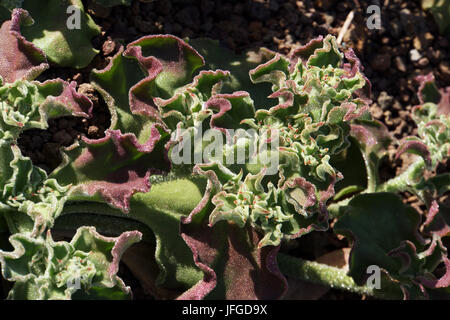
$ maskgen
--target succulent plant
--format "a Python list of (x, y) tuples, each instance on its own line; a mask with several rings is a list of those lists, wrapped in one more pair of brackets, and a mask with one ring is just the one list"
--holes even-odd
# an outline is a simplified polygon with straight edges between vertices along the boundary
[[(449, 235), (448, 212), (439, 199), (448, 190), (449, 174), (430, 174), (449, 154), (449, 89), (438, 91), (431, 75), (420, 77), (419, 97), (421, 105), (414, 108), (413, 115), (418, 127), (418, 136), (396, 141), (382, 124), (370, 116), (370, 83), (363, 73), (361, 64), (351, 49), (342, 55), (333, 36), (320, 37), (297, 49), (289, 57), (265, 50), (259, 65), (246, 61), (230, 62), (230, 66), (239, 64), (241, 72), (226, 71), (225, 55), (213, 55), (214, 45), (201, 41), (189, 43), (170, 35), (146, 36), (120, 48), (105, 69), (91, 71), (91, 84), (108, 106), (112, 121), (103, 138), (93, 139), (83, 137), (61, 151), (63, 162), (48, 174), (23, 155), (17, 144), (19, 136), (27, 129), (47, 129), (49, 120), (67, 116), (91, 118), (94, 104), (88, 97), (76, 91), (76, 84), (57, 79), (40, 82), (35, 78), (57, 59), (79, 67), (89, 62), (85, 54), (81, 62), (64, 49), (56, 59), (43, 44), (49, 40), (20, 34), (20, 24), (32, 22), (25, 9), (13, 9), (12, 18), (1, 27), (0, 83), (0, 233), (7, 234), (13, 250), (0, 249), (0, 259), (3, 278), (14, 283), (8, 297), (14, 299), (124, 299), (132, 297), (130, 289), (118, 275), (119, 262), (126, 249), (140, 240), (154, 248), (152, 254), (144, 256), (149, 265), (156, 265), (153, 295), (163, 298), (160, 289), (176, 292), (179, 299), (280, 299), (287, 289), (286, 275), (317, 283), (383, 298), (422, 298), (446, 291), (450, 283), (450, 262), (441, 238)], [(332, 219), (334, 232), (344, 235), (352, 244), (348, 275), (340, 269), (278, 253), (281, 248), (309, 233), (329, 230)], [(407, 152), (417, 154), (417, 160), (400, 175), (384, 182), (379, 179), (379, 166), (390, 144), (398, 144), (398, 157)], [(405, 191), (414, 193), (428, 207), (424, 217), (400, 199), (399, 194)], [(368, 267), (377, 265), (382, 272), (382, 288), (372, 288), (366, 284)], [(441, 263), (446, 271), (438, 278), (433, 273)], [(271, 90), (267, 97), (253, 99), (253, 95)], [(199, 52), (217, 62), (208, 62)], [(224, 67), (208, 69), (215, 63)]]

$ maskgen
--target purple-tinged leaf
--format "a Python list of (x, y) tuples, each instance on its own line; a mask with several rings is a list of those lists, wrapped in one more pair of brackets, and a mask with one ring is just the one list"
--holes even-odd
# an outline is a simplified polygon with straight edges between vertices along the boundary
[(379, 159), (387, 152), (387, 147), (390, 143), (392, 139), (385, 125), (378, 121), (374, 120), (372, 121), (358, 121), (352, 124), (351, 125), (351, 134), (358, 142), (362, 148), (363, 152), (368, 155), (374, 153)]
[(308, 58), (307, 65), (311, 66), (315, 66), (320, 68), (329, 66), (330, 65), (333, 67), (339, 67), (341, 66), (344, 55), (340, 53), (336, 42), (336, 38), (328, 34), (323, 40), (321, 48), (315, 49), (312, 55)]
[(418, 96), (420, 104), (424, 104), (428, 102), (432, 102), (433, 103), (438, 104), (441, 98), (441, 95), (435, 83), (435, 79), (433, 73), (428, 73), (430, 74), (417, 76), (415, 80), (419, 82)]
[(250, 77), (253, 83), (270, 82), (277, 89), (281, 88), (288, 76), (289, 72), (289, 62), (286, 58), (279, 54), (276, 54), (272, 59), (260, 65), (254, 69), (249, 72)]
[(179, 38), (167, 35), (154, 35), (144, 37), (128, 45), (126, 51), (122, 47), (104, 70), (94, 70), (91, 75), (93, 83), (103, 96), (111, 111), (111, 129), (118, 129), (124, 132), (134, 133), (140, 142), (144, 144), (147, 139), (150, 127), (155, 121), (160, 123), (160, 117), (156, 102), (172, 98), (183, 87), (191, 81), (195, 71), (204, 64), (203, 58), (191, 47)]
[(93, 103), (85, 95), (78, 93), (76, 89), (77, 83), (73, 81), (69, 83), (59, 79), (49, 80), (42, 83), (32, 82), (37, 85), (42, 95), (43, 94), (48, 94), (46, 99), (42, 108), (46, 109), (48, 119), (49, 118), (58, 117), (63, 114), (57, 114), (51, 109), (56, 109), (56, 106), (61, 105), (65, 107), (69, 113), (69, 114), (74, 116), (88, 118), (92, 116)]
[[(236, 224), (225, 221), (218, 222), (211, 226), (210, 222), (212, 211), (214, 207), (211, 202), (213, 196), (221, 186), (218, 175), (222, 178), (232, 172), (218, 165), (208, 165), (206, 166), (197, 166), (194, 171), (211, 177), (208, 182), (204, 196), (195, 209), (186, 217), (181, 219), (180, 231), (183, 238), (193, 252), (194, 260), (197, 266), (204, 271), (204, 278), (193, 287), (182, 295), (179, 299), (275, 299), (281, 297), (286, 289), (286, 281), (279, 271), (276, 262), (276, 255), (279, 247), (270, 246), (260, 247), (263, 236), (254, 229), (248, 226), (241, 228)], [(251, 176), (246, 183), (250, 189), (258, 187), (259, 179), (255, 176), (253, 180)]]
[(276, 254), (279, 248), (267, 246), (259, 249), (257, 245), (261, 239), (260, 235), (250, 228), (241, 228), (227, 222), (222, 222), (211, 227), (201, 223), (181, 224), (181, 234), (193, 252), (196, 264), (205, 272), (204, 278), (178, 299), (224, 299), (231, 300), (276, 299), (282, 297), (286, 290), (286, 281), (278, 269), (276, 261)]
[(420, 282), (425, 286), (429, 288), (435, 289), (438, 288), (445, 288), (450, 286), (450, 261), (447, 257), (443, 256), (443, 261), (445, 265), (445, 273), (441, 278), (437, 279), (431, 279), (427, 277), (421, 276), (423, 277), (419, 277)]
[(206, 110), (210, 109), (217, 112), (211, 116), (210, 124), (211, 128), (219, 128), (238, 129), (241, 121), (254, 115), (254, 111), (253, 102), (248, 93), (244, 91), (239, 91), (232, 94), (219, 94), (215, 95), (208, 100), (205, 105)]
[(61, 182), (73, 185), (72, 194), (85, 194), (90, 196), (99, 195), (100, 199), (125, 212), (129, 212), (129, 198), (137, 192), (146, 192), (150, 190), (150, 184), (149, 179), (150, 175), (168, 172), (170, 168), (164, 146), (168, 137), (167, 133), (158, 126), (152, 126), (149, 140), (144, 144), (140, 144), (134, 134), (123, 134), (117, 130), (107, 130), (103, 139), (91, 140), (84, 137), (79, 146), (75, 145), (67, 149), (64, 164), (52, 174)]
[(260, 48), (255, 51), (247, 51), (237, 55), (231, 50), (222, 46), (219, 41), (206, 38), (199, 38), (188, 41), (205, 59), (206, 63), (203, 70), (227, 70), (230, 72), (229, 81), (224, 82), (220, 92), (225, 93), (232, 93), (238, 91), (245, 91), (249, 93), (252, 98), (257, 109), (272, 107), (274, 102), (266, 97), (270, 94), (270, 84), (266, 83), (254, 84), (249, 76), (249, 71), (271, 59), (277, 54), (266, 48)]
[(357, 74), (361, 74), (365, 82), (365, 86), (360, 90), (356, 92), (362, 98), (367, 100), (367, 104), (370, 104), (371, 89), (372, 87), (371, 83), (367, 77), (362, 73), (364, 69), (359, 59), (354, 52), (352, 48), (349, 48), (345, 53), (345, 57), (349, 62), (343, 64), (343, 68), (348, 73), (343, 78), (354, 78)]
[(305, 66), (307, 62), (317, 49), (319, 49), (323, 47), (323, 43), (324, 39), (323, 36), (320, 36), (315, 39), (310, 40), (307, 44), (297, 49), (292, 53), (291, 58), (291, 68), (290, 72), (293, 72), (292, 68), (296, 65), (298, 64), (298, 60), (300, 59)]
[(415, 154), (419, 155), (426, 161), (427, 165), (431, 165), (431, 157), (430, 152), (427, 147), (426, 144), (419, 140), (410, 140), (408, 139), (404, 141), (404, 142), (397, 151), (396, 155), (396, 159), (398, 159), (402, 154), (406, 152)]
[[(99, 51), (94, 49), (91, 41), (93, 37), (100, 35), (100, 27), (96, 25), (93, 19), (84, 11), (84, 7), (81, 0), (24, 0), (23, 6), (35, 20), (34, 24), (23, 27), (23, 34), (25, 38), (44, 51), (49, 61), (62, 67), (85, 68)], [(68, 12), (72, 13), (70, 16)]]
[[(154, 82), (153, 95), (165, 99), (170, 98), (175, 92), (179, 88), (190, 82), (193, 76), (195, 71), (205, 63), (203, 57), (193, 48), (180, 39), (170, 35), (149, 35), (141, 38), (129, 44), (126, 51), (124, 52), (124, 56), (131, 54), (137, 58), (141, 65), (145, 66), (148, 59), (143, 57), (152, 57), (160, 62), (162, 69), (155, 78)], [(137, 47), (142, 48), (136, 52)]]
[(437, 201), (433, 200), (431, 205), (428, 211), (426, 216), (426, 220), (423, 225), (425, 231), (434, 234), (438, 235), (440, 237), (445, 237), (450, 235), (450, 226), (447, 218), (445, 217), (450, 217), (450, 212), (449, 208), (446, 208), (444, 204), (439, 205)]
[(49, 67), (45, 55), (42, 50), (38, 48), (33, 44), (25, 39), (21, 34), (20, 29), (21, 25), (34, 23), (28, 12), (22, 9), (14, 9), (11, 20), (4, 22), (0, 29), (0, 43), (2, 44), (0, 48), (0, 75), (4, 82), (13, 82), (17, 80), (32, 80)]

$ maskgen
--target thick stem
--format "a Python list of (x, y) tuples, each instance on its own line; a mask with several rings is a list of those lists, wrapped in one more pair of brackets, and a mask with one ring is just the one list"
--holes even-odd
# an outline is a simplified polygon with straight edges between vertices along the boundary
[(280, 270), (283, 274), (302, 280), (313, 283), (362, 295), (366, 295), (382, 299), (398, 299), (402, 297), (397, 292), (384, 290), (377, 290), (367, 286), (358, 286), (351, 277), (347, 275), (345, 270), (340, 269), (316, 262), (308, 261), (290, 256), (286, 254), (280, 253), (277, 258)]

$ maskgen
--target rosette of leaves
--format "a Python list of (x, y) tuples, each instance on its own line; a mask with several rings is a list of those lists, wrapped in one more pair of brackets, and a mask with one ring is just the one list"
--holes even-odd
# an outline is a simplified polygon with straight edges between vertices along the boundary
[[(371, 120), (368, 110), (370, 84), (362, 74), (359, 61), (350, 50), (343, 57), (332, 36), (315, 39), (289, 57), (269, 54), (269, 60), (251, 71), (250, 78), (254, 83), (265, 82), (272, 84), (271, 99), (278, 99), (277, 106), (268, 105), (256, 111), (250, 94), (235, 87), (240, 83), (225, 70), (200, 70), (205, 64), (203, 57), (191, 46), (180, 39), (167, 35), (143, 37), (120, 49), (105, 69), (92, 71), (91, 82), (109, 107), (111, 124), (101, 139), (82, 139), (63, 150), (63, 163), (49, 175), (32, 164), (15, 145), (18, 135), (28, 128), (47, 129), (47, 120), (65, 115), (90, 116), (92, 103), (75, 91), (75, 85), (56, 80), (39, 83), (31, 80), (47, 67), (45, 55), (18, 33), (20, 21), (26, 21), (25, 11), (15, 10), (11, 22), (4, 24), (0, 33), (5, 43), (0, 72), (4, 81), (0, 89), (1, 108), (0, 143), (3, 154), (0, 170), (2, 221), (6, 221), (14, 251), (0, 251), (3, 278), (16, 282), (9, 297), (36, 299), (99, 298), (128, 298), (131, 292), (117, 276), (119, 259), (125, 249), (141, 238), (152, 247), (152, 253), (139, 256), (153, 266), (151, 287), (156, 297), (166, 297), (160, 290), (169, 290), (181, 299), (223, 298), (232, 299), (275, 299), (285, 294), (287, 282), (277, 265), (278, 251), (283, 241), (296, 238), (310, 231), (328, 229), (328, 201), (333, 196), (336, 183), (345, 177), (331, 160), (344, 154), (350, 159), (349, 145), (359, 147), (371, 180), (388, 139), (384, 127)], [(349, 277), (338, 270), (306, 262), (316, 282), (333, 284), (359, 292), (379, 293), (362, 286), (365, 279), (361, 274), (369, 264), (377, 264), (383, 269), (385, 282), (415, 297), (426, 288), (446, 288), (450, 272), (439, 278), (432, 274), (439, 263), (449, 264), (438, 233), (433, 231), (425, 236), (418, 236), (418, 215), (390, 193), (366, 194), (392, 185), (378, 185), (377, 179), (361, 194), (334, 204), (337, 209), (330, 211), (337, 219), (336, 230), (354, 240)], [(206, 133), (208, 128), (224, 141), (232, 140), (197, 163), (176, 163), (172, 149), (189, 144), (187, 140)], [(436, 152), (435, 164), (445, 158), (445, 138), (435, 122), (446, 120), (428, 107), (417, 111), (417, 117), (425, 123), (419, 133), (424, 145)], [(267, 163), (249, 160), (271, 153), (279, 159), (275, 175), (269, 175)], [(252, 151), (252, 137), (245, 129), (257, 131), (256, 140), (275, 148)], [(227, 162), (227, 155), (240, 148), (246, 152), (243, 163)], [(77, 231), (70, 241), (54, 241), (52, 236), (62, 231)], [(195, 152), (209, 146), (202, 140), (185, 148)], [(431, 206), (428, 222), (434, 222), (438, 204)], [(19, 57), (20, 64), (8, 65), (11, 56)], [(280, 264), (282, 272), (296, 267)], [(231, 137), (232, 129), (243, 134)], [(437, 185), (428, 180), (420, 185)]]
[[(103, 95), (111, 114), (111, 126), (106, 132), (106, 137), (99, 140), (84, 139), (65, 151), (65, 162), (51, 175), (64, 185), (73, 184), (61, 218), (73, 216), (81, 217), (84, 212), (105, 218), (102, 227), (111, 230), (124, 228), (113, 223), (114, 218), (138, 221), (150, 229), (155, 239), (155, 260), (159, 268), (156, 279), (156, 286), (185, 291), (202, 281), (205, 270), (197, 265), (189, 246), (179, 232), (180, 220), (202, 206), (208, 198), (207, 178), (192, 174), (192, 165), (175, 167), (170, 162), (169, 148), (178, 142), (175, 138), (170, 140), (170, 134), (184, 128), (191, 130), (195, 124), (205, 122), (205, 129), (209, 127), (220, 128), (218, 124), (226, 123), (233, 128), (238, 128), (240, 120), (253, 116), (254, 111), (252, 101), (246, 91), (227, 94), (220, 93), (220, 82), (226, 80), (229, 72), (218, 70), (201, 72), (194, 77), (195, 71), (204, 64), (203, 58), (194, 49), (178, 38), (171, 36), (147, 36), (128, 45), (126, 49), (121, 49), (104, 70), (95, 70), (92, 74), (93, 85)], [(227, 265), (223, 269), (233, 273), (235, 263), (246, 261), (245, 280), (248, 284), (253, 273), (277, 284), (279, 290), (271, 292), (267, 283), (263, 282), (257, 287), (263, 291), (256, 291), (250, 284), (244, 293), (231, 280), (232, 286), (223, 292), (219, 284), (235, 274), (219, 273), (215, 278), (215, 285), (200, 297), (205, 296), (215, 287), (216, 297), (236, 295), (236, 297), (278, 297), (284, 289), (283, 278), (272, 265), (274, 257), (271, 249), (265, 250), (257, 264), (253, 263), (253, 254), (261, 254), (255, 238), (248, 238), (238, 229), (233, 241), (242, 247), (237, 251), (227, 240), (231, 235), (225, 230), (215, 233), (215, 244), (210, 248), (216, 253), (220, 253), (216, 263)], [(192, 225), (192, 229), (197, 232), (202, 230), (202, 226)], [(216, 245), (229, 251), (229, 255), (225, 255)], [(189, 291), (181, 298), (190, 296), (194, 289)], [(111, 161), (106, 167), (104, 161)]]
[[(325, 204), (333, 194), (333, 184), (343, 176), (329, 164), (330, 157), (346, 149), (349, 145), (348, 138), (350, 130), (349, 121), (362, 116), (367, 109), (368, 100), (364, 98), (362, 90), (366, 88), (366, 80), (357, 67), (353, 69), (351, 64), (344, 65), (344, 56), (338, 50), (334, 38), (329, 36), (324, 39), (320, 38), (299, 49), (288, 59), (278, 54), (269, 61), (252, 70), (250, 76), (253, 82), (271, 82), (273, 93), (270, 98), (278, 98), (280, 104), (268, 110), (257, 110), (254, 119), (246, 119), (241, 122), (253, 129), (268, 133), (274, 131), (279, 134), (279, 146), (277, 151), (280, 163), (278, 170), (280, 176), (260, 184), (265, 175), (263, 165), (247, 166), (242, 182), (229, 190), (225, 188), (212, 199), (217, 206), (210, 218), (212, 223), (225, 219), (234, 221), (243, 227), (248, 221), (253, 227), (264, 231), (265, 236), (260, 245), (278, 245), (284, 237), (296, 237), (306, 232), (316, 229), (326, 229), (327, 222)], [(318, 221), (314, 224), (314, 219), (318, 214)]]

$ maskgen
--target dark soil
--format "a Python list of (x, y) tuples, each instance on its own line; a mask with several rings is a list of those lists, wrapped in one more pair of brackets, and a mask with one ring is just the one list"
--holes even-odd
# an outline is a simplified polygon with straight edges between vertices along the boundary
[[(94, 102), (94, 118), (86, 120), (67, 117), (51, 121), (49, 130), (31, 130), (24, 133), (18, 141), (23, 153), (31, 158), (34, 163), (50, 172), (60, 163), (59, 147), (70, 145), (84, 134), (90, 138), (98, 138), (104, 135), (104, 131), (110, 124), (109, 114), (104, 102), (88, 83), (91, 70), (105, 67), (118, 48), (120, 43), (126, 44), (145, 35), (167, 33), (184, 38), (208, 37), (219, 40), (222, 44), (238, 53), (248, 49), (264, 47), (287, 54), (292, 50), (320, 35), (333, 34), (337, 37), (349, 12), (354, 9), (354, 18), (342, 42), (341, 49), (353, 48), (365, 68), (365, 73), (372, 83), (372, 104), (371, 109), (373, 116), (386, 124), (395, 137), (399, 139), (417, 132), (409, 113), (413, 106), (419, 103), (416, 94), (418, 86), (414, 80), (416, 76), (433, 72), (440, 87), (450, 86), (450, 40), (438, 34), (438, 28), (430, 14), (421, 10), (420, 1), (385, 0), (378, 1), (348, 0), (307, 0), (303, 1), (287, 0), (200, 0), (196, 1), (182, 0), (159, 0), (149, 3), (134, 1), (130, 7), (120, 6), (112, 8), (101, 8), (90, 0), (83, 0), (84, 5), (102, 30), (101, 36), (93, 39), (93, 44), (101, 52), (86, 69), (80, 70), (64, 68), (52, 68), (40, 76), (38, 80), (52, 79), (57, 77), (78, 82), (79, 91), (86, 93)], [(311, 234), (302, 238), (301, 245), (291, 251), (302, 257), (314, 259), (323, 253), (350, 246), (347, 242), (330, 232)], [(366, 26), (366, 7), (377, 3), (381, 8), (382, 30), (369, 30)], [(383, 178), (394, 176), (404, 165), (403, 160), (393, 161), (393, 147), (382, 167)], [(129, 270), (121, 268), (121, 272), (127, 283), (132, 283), (138, 299), (148, 298), (139, 287)], [(332, 289), (321, 298), (328, 299), (352, 299), (361, 297)], [(404, 194), (405, 201), (422, 210), (424, 206), (411, 195)], [(448, 171), (450, 167), (446, 164), (438, 170)]]

